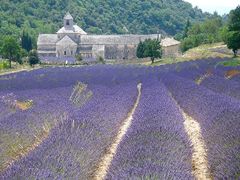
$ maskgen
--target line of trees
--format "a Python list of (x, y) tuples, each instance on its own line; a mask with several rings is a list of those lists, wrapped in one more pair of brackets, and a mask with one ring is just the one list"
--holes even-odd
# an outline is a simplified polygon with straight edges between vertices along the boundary
[(5, 59), (9, 61), (9, 65), (10, 69), (12, 66), (12, 62), (16, 62), (20, 64), (24, 63), (23, 62), (23, 58), (27, 57), (28, 62), (31, 66), (40, 62), (38, 56), (37, 51), (33, 49), (33, 45), (32, 38), (26, 31), (23, 31), (20, 40), (19, 40), (13, 36), (5, 36), (1, 41), (0, 51), (0, 55)]
[(182, 52), (184, 52), (190, 49), (198, 46), (202, 44), (209, 44), (219, 42), (223, 41), (222, 40), (222, 38), (221, 33), (223, 28), (223, 24), (224, 24), (221, 17), (217, 15), (214, 18), (208, 19), (205, 21), (201, 23), (192, 24), (190, 23), (192, 22), (188, 21), (182, 35), (179, 37), (176, 38), (181, 39), (181, 48)]
[(192, 23), (188, 20), (184, 30), (182, 33), (176, 35), (176, 39), (181, 40), (181, 48), (182, 52), (184, 52), (190, 49), (198, 46), (202, 44), (209, 44), (219, 42), (225, 42), (226, 45), (227, 43), (228, 48), (232, 50), (234, 54), (234, 56), (237, 56), (238, 49), (240, 49), (240, 7), (239, 5), (236, 9), (231, 11), (228, 17), (228, 20), (225, 22), (223, 18), (215, 13), (213, 17), (201, 23), (191, 24)]

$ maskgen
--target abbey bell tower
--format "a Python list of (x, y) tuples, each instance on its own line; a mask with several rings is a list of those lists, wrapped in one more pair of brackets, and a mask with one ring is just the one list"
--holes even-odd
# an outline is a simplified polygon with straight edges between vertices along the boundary
[(64, 20), (64, 26), (66, 30), (73, 30), (73, 18), (69, 12), (65, 15)]

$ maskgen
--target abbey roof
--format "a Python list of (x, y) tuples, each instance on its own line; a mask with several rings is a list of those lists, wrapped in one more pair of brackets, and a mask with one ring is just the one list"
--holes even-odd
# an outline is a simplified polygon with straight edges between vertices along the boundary
[(163, 40), (162, 38), (161, 45), (164, 47), (166, 47), (178, 45), (181, 43), (173, 38), (164, 38)]
[(68, 11), (64, 17), (64, 19), (69, 19), (69, 20), (74, 18), (72, 16)]
[(65, 46), (68, 45), (76, 45), (77, 47), (77, 45), (70, 37), (66, 35), (65, 37), (56, 43), (56, 45), (61, 45), (59, 46), (63, 45)]
[(38, 45), (44, 44), (45, 45), (55, 45), (58, 40), (57, 34), (40, 34), (38, 38)]
[(86, 45), (90, 44), (101, 45), (124, 45), (128, 44), (137, 45), (141, 39), (142, 42), (143, 41), (150, 38), (150, 39), (154, 39), (158, 38), (159, 35), (157, 34), (153, 34), (149, 35), (85, 35), (81, 36), (81, 44), (86, 44)]
[(83, 29), (76, 25), (74, 25), (72, 30), (70, 29), (71, 30), (64, 28), (66, 27), (62, 27), (57, 33), (59, 34), (70, 33), (75, 33), (83, 35), (86, 35), (87, 34)]

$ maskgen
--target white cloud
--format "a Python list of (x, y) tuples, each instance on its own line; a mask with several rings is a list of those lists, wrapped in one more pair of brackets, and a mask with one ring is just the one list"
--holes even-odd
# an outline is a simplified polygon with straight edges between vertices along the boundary
[(240, 1), (238, 0), (184, 0), (193, 4), (193, 6), (197, 6), (203, 10), (203, 11), (212, 12), (216, 11), (220, 14), (229, 13), (230, 10), (235, 9), (239, 4), (240, 6)]

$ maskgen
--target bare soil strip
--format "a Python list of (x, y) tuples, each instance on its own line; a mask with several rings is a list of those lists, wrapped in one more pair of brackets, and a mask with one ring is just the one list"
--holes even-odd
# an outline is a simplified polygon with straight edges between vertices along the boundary
[(29, 68), (17, 69), (11, 70), (11, 69), (8, 71), (0, 71), (0, 77), (6, 75), (8, 75), (21, 72), (28, 72), (39, 69), (42, 67), (37, 67), (35, 68)]
[(130, 112), (129, 112), (127, 117), (123, 122), (122, 126), (120, 128), (118, 133), (110, 147), (109, 147), (104, 155), (101, 159), (95, 171), (94, 171), (92, 179), (97, 180), (104, 180), (107, 174), (109, 168), (119, 145), (127, 131), (131, 125), (133, 117), (133, 115), (139, 103), (141, 95), (141, 89), (142, 85), (140, 82), (137, 87), (138, 91), (138, 95), (135, 103), (133, 107)]
[(213, 75), (213, 71), (212, 73), (209, 69), (206, 73), (197, 79), (195, 80), (196, 84), (201, 85), (203, 81), (212, 76)]
[(182, 110), (182, 114), (185, 120), (184, 123), (185, 130), (187, 133), (190, 140), (192, 144), (193, 151), (192, 158), (192, 167), (193, 173), (196, 179), (201, 180), (205, 180), (212, 179), (211, 176), (209, 169), (207, 157), (207, 149), (201, 133), (201, 128), (199, 123), (191, 117), (184, 112)]
[(193, 149), (192, 156), (192, 173), (195, 177), (198, 180), (209, 180), (213, 179), (211, 175), (210, 170), (208, 163), (207, 154), (207, 148), (204, 141), (203, 137), (201, 133), (201, 127), (199, 123), (194, 119), (184, 112), (172, 95), (170, 94), (173, 99), (178, 106), (180, 111), (182, 114), (185, 121), (184, 122), (184, 127), (187, 134), (191, 142), (192, 146), (192, 151)]

